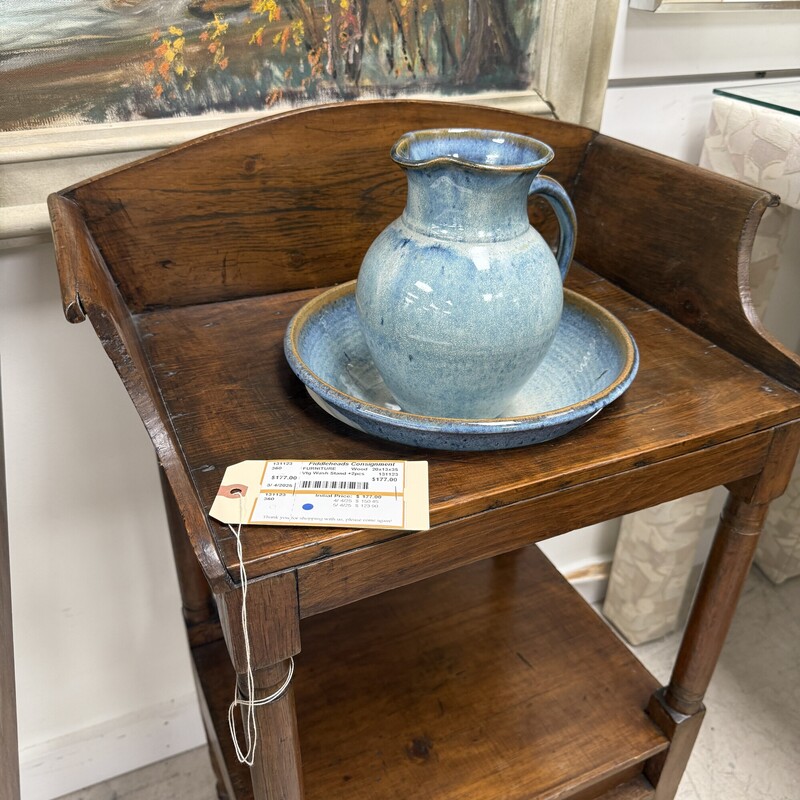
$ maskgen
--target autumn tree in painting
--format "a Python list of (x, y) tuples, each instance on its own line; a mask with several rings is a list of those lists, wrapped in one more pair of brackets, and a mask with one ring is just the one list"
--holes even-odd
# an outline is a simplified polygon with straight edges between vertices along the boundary
[(194, 12), (209, 19), (193, 45), (186, 43), (182, 28), (171, 26), (169, 35), (154, 34), (155, 57), (144, 65), (154, 81), (154, 93), (161, 98), (192, 89), (191, 79), (201, 70), (223, 72), (234, 60), (238, 65), (260, 53), (260, 63), (272, 79), (263, 99), (267, 105), (283, 99), (296, 100), (318, 96), (351, 98), (367, 92), (382, 94), (411, 89), (432, 90), (442, 86), (476, 88), (500, 74), (510, 81), (526, 79), (529, 58), (515, 24), (527, 4), (527, 14), (537, 4), (520, 0), (251, 0), (244, 17), (227, 19), (223, 11), (241, 7), (241, 1), (205, 0)]
[[(70, 34), (48, 39), (47, 0), (24, 0), (38, 7), (35, 31), (16, 25), (13, 45), (0, 46), (0, 60), (12, 86), (26, 87), (15, 94), (15, 102), (0, 106), (0, 127), (105, 122), (260, 108), (280, 102), (291, 104), (425, 92), (454, 93), (528, 88), (532, 83), (531, 64), (540, 0), (134, 0), (74, 0), (60, 18), (58, 30)], [(92, 48), (85, 47), (86, 30), (93, 30)]]

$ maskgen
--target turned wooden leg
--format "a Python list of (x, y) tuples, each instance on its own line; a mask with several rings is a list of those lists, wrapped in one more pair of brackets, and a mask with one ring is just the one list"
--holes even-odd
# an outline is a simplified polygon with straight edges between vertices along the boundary
[[(260, 800), (302, 800), (304, 794), (299, 741), (295, 710), (293, 688), (291, 684), (276, 702), (255, 708), (255, 719), (258, 735), (254, 762), (250, 769), (255, 799)], [(254, 673), (254, 679), (256, 699), (271, 695), (284, 683), (289, 667), (289, 662), (285, 661), (280, 664), (261, 669)], [(247, 682), (244, 674), (238, 677), (240, 693), (245, 696)], [(243, 717), (247, 709), (240, 707)]]
[(768, 504), (750, 504), (730, 494), (722, 513), (714, 542), (696, 598), (665, 698), (667, 705), (681, 713), (689, 716), (702, 708), (702, 701), (719, 657), (733, 617), (738, 599), (751, 566), (768, 508)]
[(671, 739), (670, 749), (649, 761), (644, 772), (656, 788), (656, 800), (673, 800), (705, 712), (702, 702), (723, 646), (743, 587), (753, 560), (770, 501), (785, 491), (800, 444), (800, 425), (777, 428), (762, 473), (729, 486), (730, 493), (722, 513), (710, 554), (706, 564), (668, 687), (657, 692), (651, 700), (648, 712)]
[(767, 509), (766, 504), (752, 505), (732, 495), (725, 505), (673, 672), (669, 686), (652, 697), (648, 712), (671, 739), (670, 750), (647, 764), (646, 775), (655, 784), (657, 800), (671, 800), (675, 795), (701, 724), (705, 711), (702, 702), (729, 629), (740, 593), (750, 568)]

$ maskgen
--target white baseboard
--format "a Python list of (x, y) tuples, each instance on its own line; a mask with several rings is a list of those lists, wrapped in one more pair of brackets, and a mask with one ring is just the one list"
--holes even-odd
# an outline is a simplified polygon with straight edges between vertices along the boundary
[(26, 748), (20, 752), (21, 800), (49, 800), (156, 762), (206, 743), (196, 695), (192, 693), (167, 702)]
[(586, 565), (568, 572), (564, 573), (564, 577), (568, 580), (573, 587), (590, 605), (601, 602), (605, 597), (608, 585), (611, 566), (612, 561), (603, 561)]

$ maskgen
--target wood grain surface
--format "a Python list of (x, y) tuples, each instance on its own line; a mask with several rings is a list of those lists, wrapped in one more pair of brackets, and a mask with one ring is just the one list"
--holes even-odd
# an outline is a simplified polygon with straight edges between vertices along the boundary
[[(546, 800), (605, 797), (613, 784), (631, 782), (647, 758), (663, 750), (667, 741), (643, 711), (657, 683), (593, 613), (535, 547), (481, 563), (307, 620), (302, 625), (303, 650), (297, 658), (295, 691), (307, 800), (398, 800), (412, 795), (419, 800)], [(225, 715), (232, 684), (218, 676), (228, 656), (218, 643), (195, 650), (195, 659), (213, 716)], [(641, 779), (608, 798), (648, 798), (647, 783)], [(233, 784), (247, 793), (247, 782), (233, 762)], [(220, 743), (231, 766), (230, 744)]]
[(220, 620), (232, 664), (239, 675), (246, 673), (249, 658), (252, 669), (261, 669), (285, 660), (299, 652), (301, 646), (300, 639), (297, 582), (295, 572), (284, 572), (249, 584), (247, 601), (249, 609), (256, 609), (256, 613), (248, 616), (249, 648), (245, 647), (242, 620), (243, 592), (237, 588), (217, 596)]
[(777, 204), (777, 198), (757, 189), (654, 153), (644, 158), (640, 149), (599, 135), (590, 148), (575, 189), (575, 202), (581, 209), (576, 258), (701, 335), (794, 388), (800, 389), (799, 358), (770, 336), (762, 326), (751, 301), (749, 282), (750, 255), (758, 224), (766, 206)]
[[(736, 440), (736, 445), (722, 445), (538, 497), (442, 524), (428, 531), (408, 533), (308, 562), (298, 569), (300, 614), (308, 616), (396, 587), (523, 546), (604, 519), (612, 518), (625, 511), (633, 511), (704, 488), (710, 488), (729, 475), (747, 469), (757, 469), (768, 451), (770, 434), (764, 433)], [(329, 542), (331, 550), (340, 545), (339, 539)], [(350, 540), (350, 548), (358, 535), (354, 533)]]
[[(588, 425), (556, 442), (491, 454), (423, 451), (374, 439), (333, 420), (312, 401), (284, 361), (282, 339), (289, 318), (314, 292), (306, 292), (152, 312), (136, 316), (136, 324), (163, 401), (205, 509), (210, 508), (226, 466), (246, 459), (423, 459), (429, 462), (432, 525), (440, 524), (611, 475), (624, 473), (765, 429), (800, 414), (800, 396), (576, 264), (568, 282), (571, 287), (604, 305), (627, 325), (640, 347), (640, 371), (627, 393)], [(245, 541), (245, 557), (253, 576), (301, 564), (394, 535), (383, 530), (355, 533), (340, 529), (249, 527)], [(225, 526), (210, 523), (227, 568), (235, 570), (237, 562), (233, 538)], [(759, 469), (742, 465), (741, 477)], [(564, 531), (554, 526), (550, 535)]]
[(355, 277), (367, 247), (383, 228), (402, 211), (405, 201), (405, 175), (389, 158), (390, 147), (404, 132), (421, 128), (470, 126), (519, 131), (547, 141), (557, 152), (547, 171), (570, 191), (587, 143), (594, 134), (587, 129), (502, 111), (456, 104), (401, 101), (334, 105), (281, 115), (208, 137), (80, 185), (71, 194), (84, 210), (87, 225), (128, 305), (137, 312), (149, 307), (185, 305), (330, 285)]

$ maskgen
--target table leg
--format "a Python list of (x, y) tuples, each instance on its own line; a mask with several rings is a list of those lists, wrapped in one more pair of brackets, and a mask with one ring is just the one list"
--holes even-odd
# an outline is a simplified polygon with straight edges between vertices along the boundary
[(711, 552), (708, 558), (669, 685), (652, 697), (648, 712), (671, 738), (670, 750), (647, 763), (646, 774), (656, 786), (656, 800), (671, 800), (675, 795), (705, 710), (702, 702), (721, 651), (754, 556), (770, 502), (785, 490), (800, 444), (800, 424), (777, 429), (761, 474), (728, 486), (730, 493), (722, 513)]
[[(267, 705), (255, 707), (255, 715), (258, 737), (254, 763), (250, 768), (255, 800), (302, 800), (304, 794), (299, 741), (295, 710), (293, 688), (291, 684), (278, 700)], [(285, 661), (280, 664), (256, 671), (253, 676), (257, 698), (270, 695), (278, 689), (286, 677), (290, 662)], [(238, 681), (241, 694), (246, 691), (246, 675), (239, 675)]]
[[(219, 638), (222, 634), (216, 615), (211, 589), (190, 543), (183, 519), (163, 467), (159, 466), (159, 473), (182, 603), (183, 615), (190, 647)], [(209, 745), (210, 760), (217, 780), (217, 793), (219, 800), (230, 800), (234, 794), (227, 789), (224, 763), (218, 749), (214, 744), (213, 728), (204, 715), (204, 724)]]
[(731, 622), (738, 598), (750, 568), (768, 505), (748, 503), (731, 494), (724, 509), (673, 672), (669, 686), (654, 695), (648, 709), (649, 714), (671, 739), (670, 750), (647, 764), (646, 775), (656, 786), (656, 800), (671, 800), (675, 796), (705, 712), (702, 701), (715, 667)]
[(749, 571), (769, 504), (750, 504), (731, 494), (723, 510), (717, 532), (686, 630), (665, 698), (668, 705), (683, 714), (691, 715), (702, 708), (702, 701), (729, 629), (740, 593)]
[[(290, 571), (249, 583), (247, 595), (247, 630), (249, 648), (245, 646), (245, 630), (243, 624), (241, 589), (233, 586), (229, 592), (217, 596), (217, 603), (228, 652), (237, 675), (239, 695), (247, 700), (247, 668), (252, 668), (254, 699), (259, 700), (273, 695), (287, 679), (291, 657), (300, 652), (299, 614), (296, 575)], [(299, 741), (294, 702), (293, 686), (290, 682), (285, 691), (273, 702), (254, 707), (257, 736), (254, 761), (250, 769), (255, 800), (302, 800), (304, 795)], [(243, 752), (248, 749), (242, 731), (240, 711), (246, 714), (247, 708), (240, 705), (236, 712), (239, 740)]]

